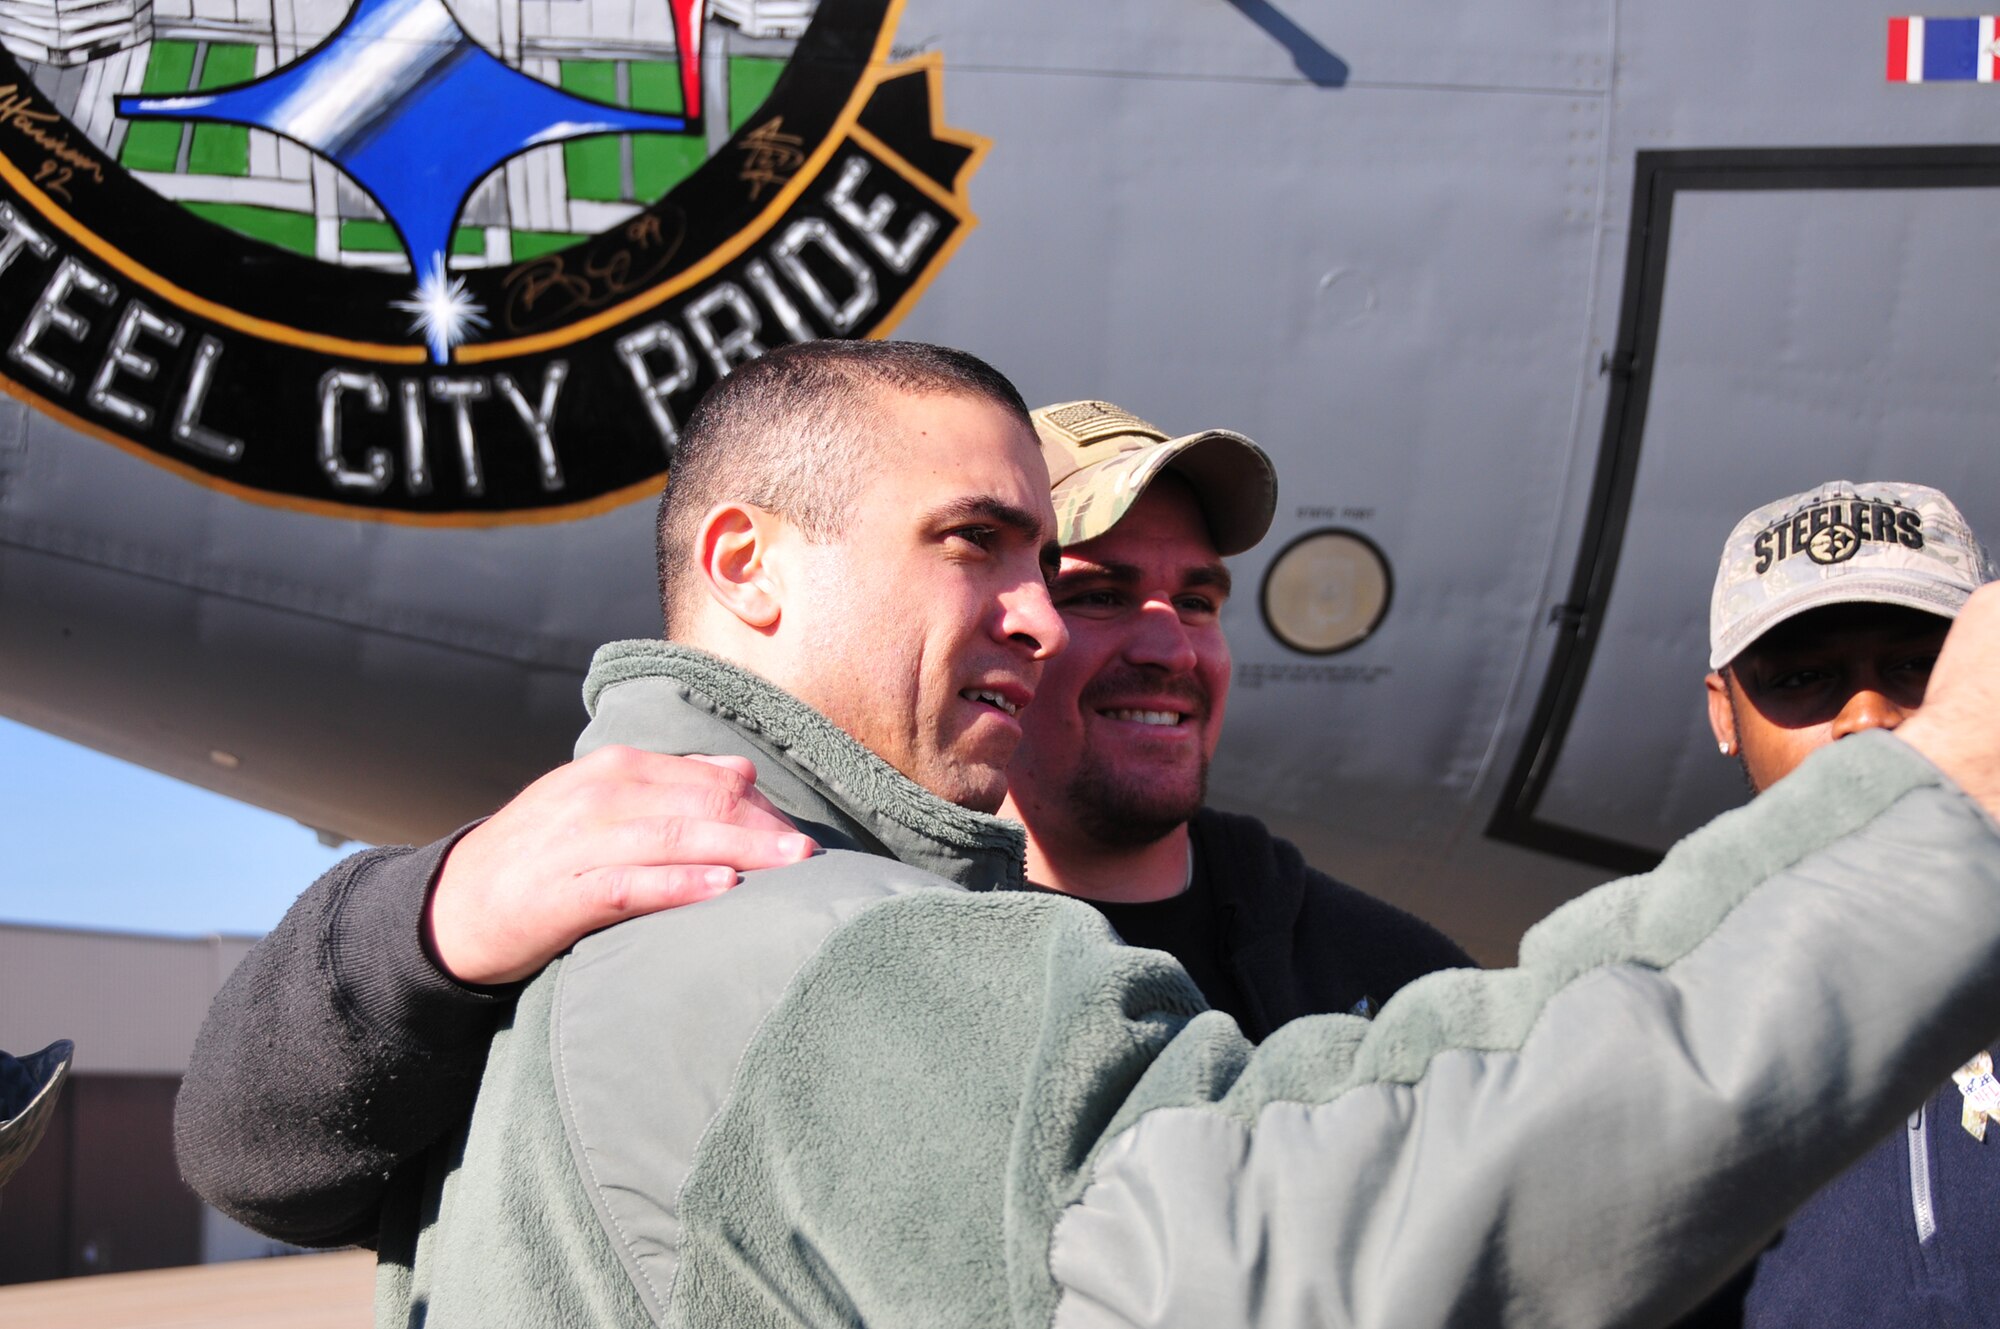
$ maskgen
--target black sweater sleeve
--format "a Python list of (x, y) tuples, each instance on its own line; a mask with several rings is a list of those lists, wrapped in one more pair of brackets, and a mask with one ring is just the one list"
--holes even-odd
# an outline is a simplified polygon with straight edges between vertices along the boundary
[(222, 1212), (269, 1236), (307, 1245), (373, 1244), (381, 1201), (393, 1172), (459, 1123), (471, 1108), (497, 1016), (513, 994), (464, 988), (442, 973), (422, 948), (421, 915), (438, 868), (461, 832), (423, 849), (392, 848), (364, 851), (339, 863), (308, 889), (230, 975), (210, 1008), (180, 1090), (175, 1121), (177, 1156), (184, 1178)]

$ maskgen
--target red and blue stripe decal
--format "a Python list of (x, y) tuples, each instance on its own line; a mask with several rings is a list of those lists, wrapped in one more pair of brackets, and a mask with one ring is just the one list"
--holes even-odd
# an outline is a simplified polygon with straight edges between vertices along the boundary
[(2000, 39), (1996, 39), (1996, 17), (1988, 16), (1950, 18), (1894, 17), (1888, 20), (1887, 80), (1893, 82), (1994, 82), (2000, 73)]

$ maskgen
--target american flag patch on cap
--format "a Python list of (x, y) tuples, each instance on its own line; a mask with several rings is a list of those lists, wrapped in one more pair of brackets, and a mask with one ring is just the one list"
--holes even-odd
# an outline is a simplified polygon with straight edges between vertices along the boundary
[(1996, 16), (1952, 18), (1896, 17), (1888, 19), (1887, 79), (1892, 82), (1994, 82), (2000, 67), (2000, 52), (1996, 52)]
[(1054, 426), (1080, 445), (1115, 436), (1130, 434), (1142, 435), (1153, 441), (1164, 441), (1168, 436), (1149, 423), (1114, 405), (1099, 401), (1087, 401), (1044, 409), (1036, 414), (1044, 421)]

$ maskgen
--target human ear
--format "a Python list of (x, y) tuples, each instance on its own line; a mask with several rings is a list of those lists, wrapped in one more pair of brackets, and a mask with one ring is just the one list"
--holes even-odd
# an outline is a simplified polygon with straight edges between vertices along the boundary
[(1709, 720), (1720, 751), (1725, 755), (1732, 755), (1738, 750), (1734, 711), (1730, 703), (1727, 682), (1719, 671), (1712, 671), (1704, 679)]
[(732, 502), (715, 505), (703, 518), (696, 541), (701, 576), (711, 599), (747, 627), (763, 632), (775, 627), (781, 616), (782, 588), (770, 558), (783, 520), (769, 511), (750, 503)]

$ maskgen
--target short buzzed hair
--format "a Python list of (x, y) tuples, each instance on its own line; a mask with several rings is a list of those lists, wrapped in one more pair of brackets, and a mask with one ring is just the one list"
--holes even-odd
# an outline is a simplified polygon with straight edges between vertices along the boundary
[(686, 602), (699, 523), (718, 502), (744, 501), (785, 517), (815, 543), (832, 542), (844, 534), (865, 474), (872, 441), (884, 423), (881, 391), (965, 396), (985, 400), (1014, 416), (1032, 433), (1027, 407), (1016, 387), (996, 369), (967, 352), (918, 342), (822, 340), (783, 346), (741, 366), (707, 392), (690, 415), (674, 457), (657, 524), (657, 561), (663, 616), (669, 638), (684, 626), (675, 606)]

